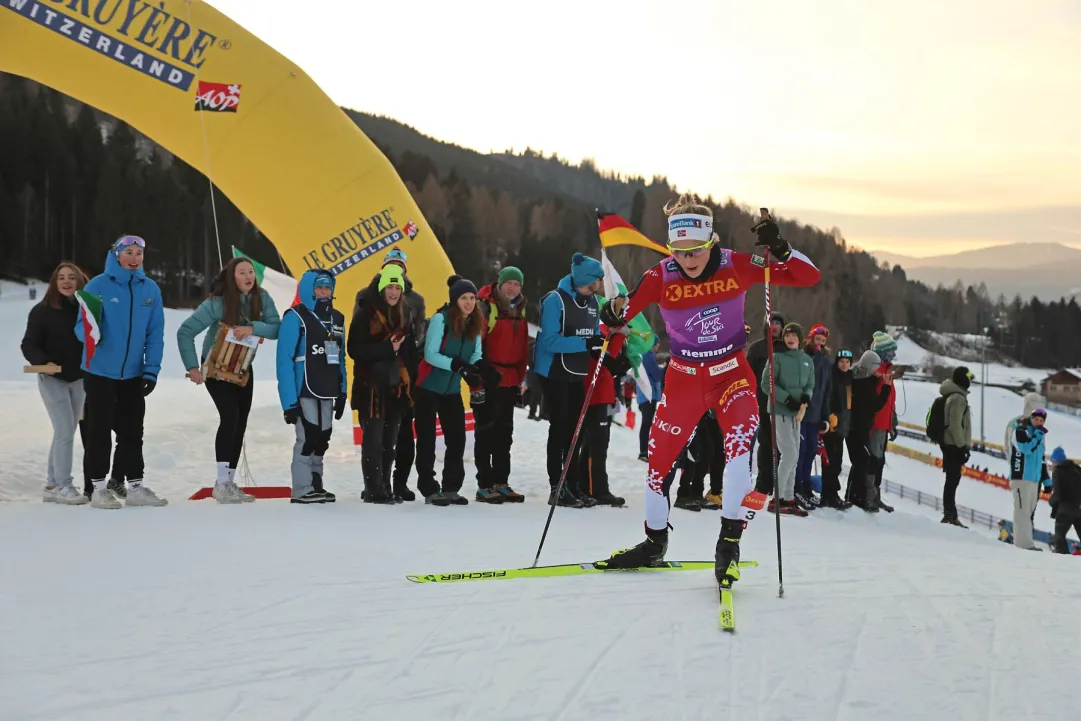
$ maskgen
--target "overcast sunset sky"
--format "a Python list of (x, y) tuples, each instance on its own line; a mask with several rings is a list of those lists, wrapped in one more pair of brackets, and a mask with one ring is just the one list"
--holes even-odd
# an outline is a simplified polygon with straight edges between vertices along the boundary
[(209, 0), (217, 7), (302, 67), (338, 104), (396, 118), (431, 136), (482, 151), (535, 148), (576, 161), (591, 156), (600, 167), (643, 175), (664, 174), (678, 186), (777, 211), (827, 228), (837, 224), (852, 244), (920, 256), (1015, 241), (1057, 241), (1081, 247), (1081, 7), (1078, 0), (914, 0), (902, 4), (865, 0), (727, 0), (480, 2)]

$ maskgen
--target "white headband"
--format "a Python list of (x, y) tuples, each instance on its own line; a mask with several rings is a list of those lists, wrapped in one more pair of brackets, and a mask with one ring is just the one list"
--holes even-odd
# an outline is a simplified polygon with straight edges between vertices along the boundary
[(713, 236), (712, 224), (713, 220), (711, 216), (687, 213), (670, 216), (668, 220), (668, 242), (672, 243), (679, 240), (696, 240), (705, 242), (711, 240)]

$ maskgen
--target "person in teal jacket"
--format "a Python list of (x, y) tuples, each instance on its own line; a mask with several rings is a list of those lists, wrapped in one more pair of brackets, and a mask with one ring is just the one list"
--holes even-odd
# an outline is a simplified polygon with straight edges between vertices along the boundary
[[(414, 398), (417, 448), (415, 465), (418, 473), (418, 489), (429, 505), (467, 505), (468, 500), (459, 494), (465, 475), (463, 458), (466, 440), (465, 419), (461, 382), (464, 377), (472, 388), (483, 385), (484, 370), (478, 365), (482, 359), (482, 328), (485, 322), (483, 314), (477, 306), (477, 288), (472, 282), (454, 274), (448, 279), (449, 302), (438, 310), (429, 322)], [(436, 482), (434, 472), (437, 415), (439, 420), (446, 447), (441, 484)]]
[[(246, 386), (203, 376), (201, 366), (211, 352), (221, 323), (231, 328), (237, 338), (257, 337), (272, 340), (277, 339), (281, 320), (271, 296), (258, 285), (254, 268), (250, 260), (239, 256), (228, 262), (214, 281), (211, 294), (177, 330), (178, 348), (189, 379), (197, 385), (204, 383), (217, 409), (219, 421), (215, 442), (215, 453), (217, 470), (213, 496), (218, 502), (229, 504), (254, 501), (254, 497), (240, 490), (234, 479), (243, 445), (247, 421), (252, 402), (254, 383), (253, 369), (249, 369), (249, 378)], [(201, 355), (195, 353), (195, 337), (206, 330)]]
[(1029, 417), (1018, 424), (1011, 439), (1010, 450), (1010, 486), (1014, 508), (1014, 546), (1030, 550), (1042, 550), (1035, 546), (1032, 535), (1034, 512), (1039, 499), (1040, 485), (1049, 479), (1044, 461), (1047, 411), (1037, 407)]
[(803, 337), (803, 328), (795, 323), (788, 323), (781, 334), (786, 349), (774, 353), (773, 360), (775, 371), (767, 361), (760, 382), (764, 387), (769, 387), (771, 373), (773, 373), (776, 408), (771, 408), (775, 430), (777, 449), (779, 456), (777, 489), (769, 510), (802, 517), (808, 514), (795, 502), (795, 479), (801, 440), (801, 419), (812, 399), (815, 381), (815, 371), (812, 359), (800, 347)]
[(278, 392), (286, 423), (295, 426), (296, 436), (291, 467), (293, 503), (305, 504), (335, 502), (335, 495), (325, 490), (323, 483), (323, 457), (329, 446), (333, 420), (342, 418), (345, 410), (348, 384), (344, 356), (344, 315), (333, 307), (334, 277), (328, 270), (308, 270), (299, 279), (297, 296), (300, 302), (285, 312), (280, 326), (276, 354)]
[(145, 240), (127, 234), (116, 241), (106, 256), (104, 272), (90, 280), (79, 294), (80, 313), (74, 329), (75, 337), (84, 344), (81, 367), (84, 371), (85, 419), (87, 425), (86, 470), (94, 486), (91, 503), (94, 508), (117, 509), (122, 506), (116, 492), (108, 488), (113, 430), (116, 434), (118, 468), (112, 469), (115, 476), (127, 478), (130, 487), (126, 495), (126, 506), (164, 506), (167, 502), (144, 485), (143, 432), (146, 398), (155, 389), (161, 365), (164, 342), (164, 313), (160, 288), (143, 271)]

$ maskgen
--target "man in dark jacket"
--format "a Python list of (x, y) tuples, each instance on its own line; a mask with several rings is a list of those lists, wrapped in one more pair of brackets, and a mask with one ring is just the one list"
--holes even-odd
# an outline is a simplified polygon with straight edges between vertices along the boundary
[(873, 456), (869, 447), (869, 443), (875, 417), (886, 405), (892, 389), (893, 377), (883, 372), (881, 356), (873, 351), (866, 351), (853, 371), (852, 389), (851, 424), (848, 444), (851, 460), (851, 466), (846, 497), (848, 501), (870, 513), (878, 513), (877, 494), (874, 485)]
[[(760, 421), (756, 441), (758, 445), (757, 462), (758, 468), (756, 484), (756, 490), (767, 495), (773, 491), (773, 461), (771, 419), (768, 411), (769, 401), (769, 386), (759, 385), (757, 396)], [(782, 331), (786, 323), (784, 317), (779, 313), (773, 313), (768, 328), (763, 332), (763, 337), (749, 346), (747, 352), (747, 359), (755, 378), (760, 379), (767, 363), (769, 349), (766, 344), (768, 339), (772, 340), (774, 352), (783, 352), (784, 344), (781, 338)]]
[(956, 508), (956, 492), (962, 476), (962, 468), (969, 458), (972, 441), (972, 433), (968, 397), (971, 380), (971, 375), (966, 367), (960, 366), (954, 370), (951, 378), (943, 382), (940, 387), (940, 395), (945, 397), (945, 425), (941, 447), (945, 477), (943, 497), (944, 514), (942, 523), (965, 527), (959, 519)]
[[(415, 493), (406, 487), (415, 456), (415, 443), (413, 431), (413, 412), (411, 406), (404, 412), (399, 430), (393, 479), (394, 496), (404, 501), (415, 501)], [(407, 370), (410, 376), (411, 385), (416, 384), (419, 359), (422, 355), (426, 329), (425, 300), (415, 291), (407, 275), (405, 281), (406, 285), (403, 298), (408, 316), (406, 325), (413, 329), (413, 340), (418, 351), (416, 354), (401, 354), (407, 361)], [(357, 292), (353, 316), (353, 320), (360, 318), (363, 313), (364, 306), (369, 303), (379, 294), (372, 284)], [(396, 264), (402, 268), (403, 273), (407, 273), (407, 255), (397, 247), (387, 252), (380, 269), (390, 264)]]
[[(823, 436), (828, 464), (823, 467), (821, 506), (844, 510), (852, 505), (840, 497), (840, 475), (842, 468), (844, 446), (851, 427), (852, 387), (852, 367), (853, 351), (841, 349), (837, 354), (832, 370), (831, 383), (830, 412), (828, 416), (828, 432)], [(854, 452), (849, 445), (849, 457), (853, 458)]]
[(1054, 545), (1054, 553), (1069, 554), (1067, 535), (1071, 525), (1081, 539), (1081, 468), (1073, 461), (1068, 459), (1063, 447), (1056, 447), (1051, 455), (1051, 461), (1054, 468), (1052, 476), (1053, 490), (1050, 501), (1051, 515), (1055, 520)]

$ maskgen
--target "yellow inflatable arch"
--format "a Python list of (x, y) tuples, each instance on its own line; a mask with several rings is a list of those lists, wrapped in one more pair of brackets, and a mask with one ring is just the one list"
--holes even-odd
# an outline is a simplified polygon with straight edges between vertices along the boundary
[(409, 277), (434, 309), (444, 301), (451, 264), (411, 196), (387, 159), (332, 100), (297, 66), (202, 0), (0, 0), (0, 70), (25, 76), (120, 118), (208, 176), (274, 244), (296, 275), (310, 268), (326, 268), (337, 276), (336, 305), (350, 318), (354, 294), (370, 281), (387, 249), (400, 247), (409, 256)]

